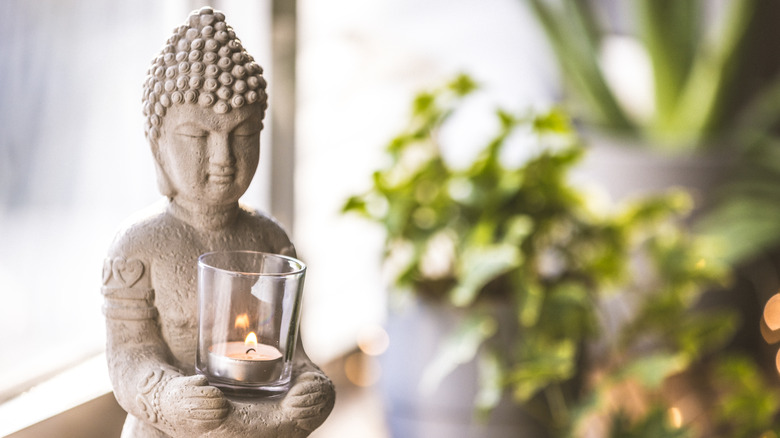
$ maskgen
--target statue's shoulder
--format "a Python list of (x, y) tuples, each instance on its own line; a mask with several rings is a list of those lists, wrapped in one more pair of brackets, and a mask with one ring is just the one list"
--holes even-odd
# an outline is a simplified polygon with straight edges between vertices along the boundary
[[(124, 221), (109, 248), (103, 269), (103, 286), (112, 292), (105, 292), (121, 298), (123, 293), (129, 293), (131, 297), (148, 297), (146, 290), (151, 287), (151, 281), (149, 275), (151, 265), (154, 258), (154, 250), (160, 246), (159, 238), (163, 229), (162, 224), (165, 220), (165, 209), (159, 205), (155, 204), (131, 216)], [(134, 292), (127, 292), (128, 288), (138, 289), (142, 295)]]
[(258, 249), (284, 255), (295, 256), (295, 249), (287, 233), (281, 224), (273, 217), (261, 211), (242, 204), (241, 209), (242, 222), (248, 228), (247, 232), (254, 238), (263, 243), (264, 248)]
[(170, 233), (167, 224), (170, 220), (165, 212), (165, 205), (161, 203), (156, 203), (134, 214), (123, 221), (110, 246), (108, 253), (109, 257), (135, 257), (144, 259), (149, 258), (151, 249), (157, 246), (154, 242), (159, 242), (162, 235)]

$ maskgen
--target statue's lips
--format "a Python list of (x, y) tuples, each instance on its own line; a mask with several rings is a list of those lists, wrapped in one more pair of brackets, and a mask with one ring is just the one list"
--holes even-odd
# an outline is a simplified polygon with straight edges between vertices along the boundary
[(220, 184), (226, 184), (231, 182), (234, 180), (236, 171), (233, 169), (226, 169), (216, 172), (209, 172), (208, 177), (209, 181)]

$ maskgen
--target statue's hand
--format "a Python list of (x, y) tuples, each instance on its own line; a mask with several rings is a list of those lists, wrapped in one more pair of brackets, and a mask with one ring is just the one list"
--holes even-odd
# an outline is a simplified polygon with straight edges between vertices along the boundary
[(259, 438), (304, 438), (324, 422), (333, 407), (335, 399), (335, 391), (329, 379), (319, 370), (303, 371), (309, 367), (299, 367), (294, 374), (292, 386), (282, 399), (252, 398), (230, 398), (231, 409), (221, 427), (199, 436), (208, 437), (236, 436)]
[(230, 404), (217, 387), (209, 386), (205, 376), (195, 375), (191, 376), (174, 377), (167, 381), (161, 391), (160, 398), (160, 407), (163, 419), (170, 424), (173, 429), (177, 431), (186, 432), (185, 435), (192, 436), (203, 434), (220, 426), (226, 418), (230, 409)]
[(300, 374), (294, 381), (293, 385), (285, 396), (281, 403), (282, 408), (287, 417), (294, 420), (298, 428), (311, 432), (323, 423), (332, 409), (335, 399), (335, 391), (332, 383), (322, 372), (311, 371)]

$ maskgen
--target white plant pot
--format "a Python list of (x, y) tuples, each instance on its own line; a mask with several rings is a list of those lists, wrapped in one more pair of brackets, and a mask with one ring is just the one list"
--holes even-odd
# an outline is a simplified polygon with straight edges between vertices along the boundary
[(521, 407), (506, 396), (485, 423), (475, 419), (474, 399), (477, 392), (477, 365), (475, 361), (462, 365), (444, 379), (433, 392), (423, 392), (419, 385), (427, 366), (433, 361), (441, 346), (464, 318), (464, 313), (446, 305), (439, 305), (418, 301), (404, 309), (392, 312), (388, 320), (387, 329), (390, 336), (390, 347), (382, 357), (383, 376), (380, 386), (386, 409), (387, 422), (393, 438), (463, 438), (470, 437), (515, 438), (520, 437), (539, 438), (546, 437), (544, 429)]
[(706, 207), (714, 190), (725, 181), (734, 169), (735, 163), (733, 153), (727, 150), (698, 152), (683, 154), (650, 150), (648, 146), (628, 143), (622, 144), (613, 139), (596, 137), (588, 143), (584, 160), (572, 171), (572, 182), (579, 185), (592, 185), (605, 190), (614, 203), (635, 197), (661, 193), (672, 188), (683, 188), (691, 194), (697, 208)]

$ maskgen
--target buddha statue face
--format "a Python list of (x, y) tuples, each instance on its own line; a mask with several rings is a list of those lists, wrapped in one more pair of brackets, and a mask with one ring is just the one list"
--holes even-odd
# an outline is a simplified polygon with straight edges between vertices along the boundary
[(236, 202), (249, 186), (259, 162), (259, 139), (262, 126), (262, 112), (257, 104), (245, 106), (224, 114), (217, 114), (208, 108), (188, 103), (171, 106), (162, 122), (157, 147), (156, 158), (168, 186), (169, 193), (182, 200), (199, 205), (215, 206)]
[(259, 137), (267, 104), (266, 87), (261, 68), (245, 50), (221, 12), (206, 7), (192, 13), (186, 23), (176, 28), (158, 56), (153, 60), (144, 85), (144, 114), (146, 118), (145, 133), (151, 145), (157, 163), (158, 181), (161, 192), (170, 198), (181, 197), (190, 201), (210, 205), (224, 204), (236, 201), (247, 188), (257, 166), (259, 155)]

